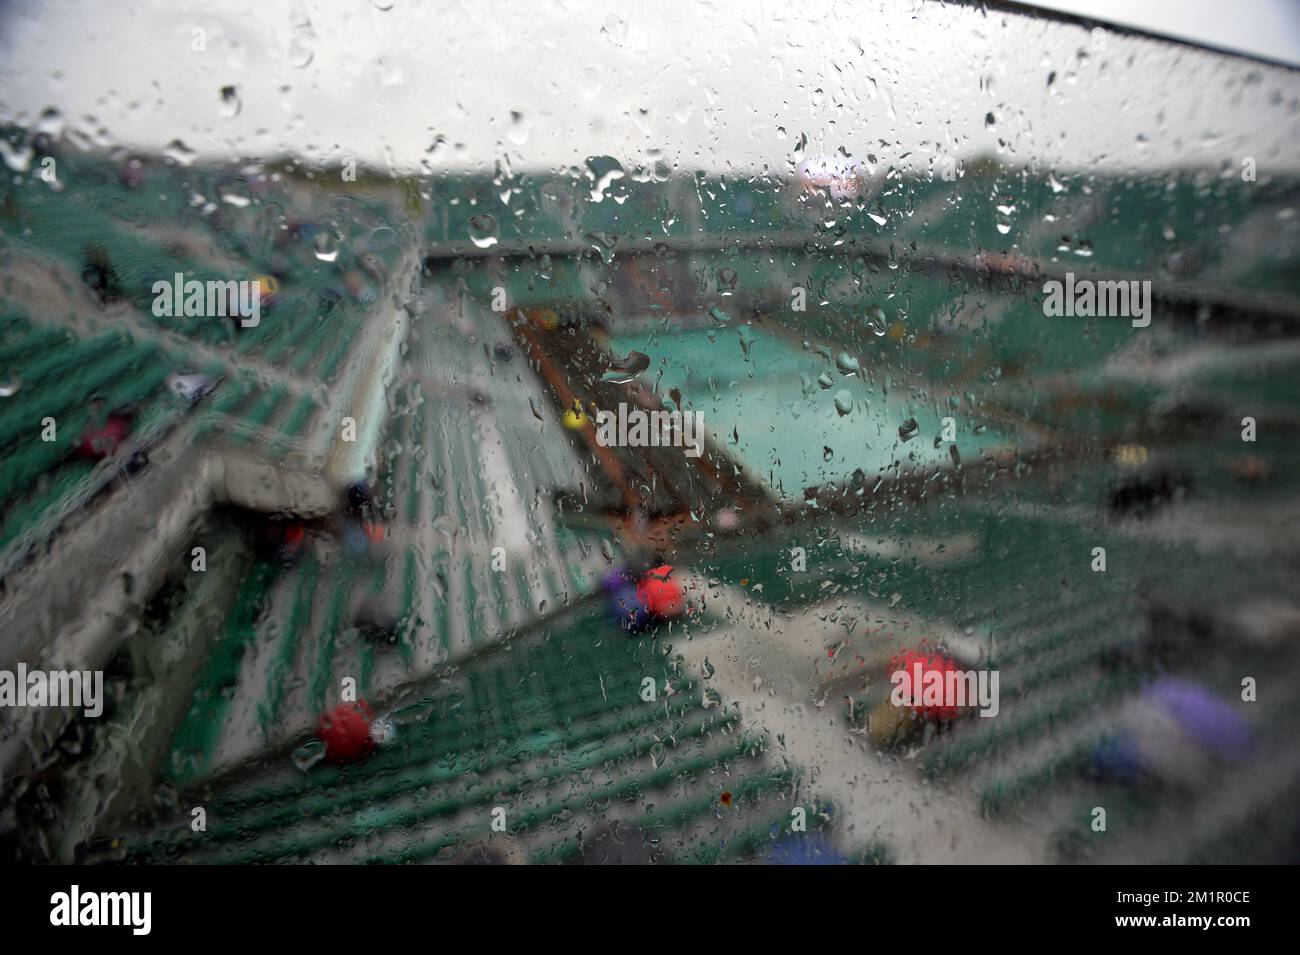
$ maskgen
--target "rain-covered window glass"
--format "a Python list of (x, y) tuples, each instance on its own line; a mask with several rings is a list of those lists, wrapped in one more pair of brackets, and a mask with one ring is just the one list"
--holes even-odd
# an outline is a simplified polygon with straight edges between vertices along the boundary
[[(602, 4), (149, 2), (136, 5), (10, 2), (0, 19), (0, 859), (26, 862), (811, 863), (1296, 861), (1300, 609), (1300, 75), (1275, 52), (1229, 52), (1174, 27), (1110, 25), (1022, 5), (876, 2)], [(1265, 4), (1278, 21), (1256, 32), (1295, 37), (1295, 9)]]

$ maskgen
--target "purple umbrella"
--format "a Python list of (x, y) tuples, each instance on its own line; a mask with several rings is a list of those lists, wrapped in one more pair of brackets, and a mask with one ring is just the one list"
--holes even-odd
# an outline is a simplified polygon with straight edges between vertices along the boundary
[(1248, 724), (1233, 707), (1195, 683), (1175, 678), (1162, 678), (1150, 686), (1148, 695), (1171, 715), (1188, 736), (1220, 757), (1230, 758), (1242, 754), (1249, 743), (1250, 733)]

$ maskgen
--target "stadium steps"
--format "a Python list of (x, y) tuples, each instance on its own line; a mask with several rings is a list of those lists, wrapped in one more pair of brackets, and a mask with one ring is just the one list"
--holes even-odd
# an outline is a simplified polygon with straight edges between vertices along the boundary
[[(344, 678), (353, 679), (364, 698), (372, 699), (560, 612), (593, 594), (615, 551), (591, 534), (559, 526), (550, 501), (552, 488), (581, 474), (572, 456), (545, 449), (528, 413), (531, 378), (498, 374), (478, 344), (460, 341), (460, 352), (447, 352), (459, 336), (434, 336), (407, 355), (414, 374), (398, 380), (390, 394), (403, 395), (411, 406), (390, 417), (390, 428), (377, 445), (382, 458), (377, 486), (382, 511), (389, 516), (386, 554), (379, 560), (349, 555), (336, 527), (314, 535), (315, 546), (301, 563), (288, 569), (260, 563), (251, 573), (249, 587), (228, 619), (187, 721), (178, 733), (171, 767), (178, 782), (206, 777), (311, 731), (321, 712), (337, 702)], [(378, 600), (398, 620), (396, 647), (366, 639), (353, 623), (357, 610), (365, 600)], [(215, 412), (255, 420), (272, 400), (250, 386), (221, 395)], [(469, 396), (466, 385), (491, 387), (486, 407)], [(439, 384), (422, 377), (430, 366), (454, 377)], [(421, 348), (437, 349), (437, 365), (427, 366)]]
[[(480, 537), (480, 544), (438, 549), (441, 534), (433, 524), (423, 524), (394, 535), (386, 561), (348, 557), (336, 543), (323, 537), (301, 562), (288, 569), (265, 563), (257, 565), (229, 618), (196, 694), (196, 706), (176, 742), (175, 776), (180, 780), (209, 775), (311, 731), (321, 712), (338, 702), (344, 678), (352, 678), (363, 698), (383, 698), (400, 686), (558, 613), (592, 592), (606, 563), (598, 544), (561, 529), (567, 548), (554, 551), (544, 545), (555, 530), (539, 529), (534, 564), (569, 569), (575, 576), (561, 594), (550, 574), (525, 570), (525, 558), (512, 554), (503, 573), (492, 570), (488, 538)], [(361, 601), (378, 596), (389, 598), (398, 626), (396, 647), (367, 640), (353, 623)], [(414, 541), (434, 537), (429, 565), (434, 580), (420, 586), (413, 571), (425, 566)], [(468, 469), (462, 472), (465, 490), (477, 473)]]
[[(15, 318), (3, 347), (5, 373), (19, 386), (0, 406), (0, 567), (10, 568), (27, 553), (37, 538), (47, 539), (71, 512), (94, 496), (122, 470), (131, 452), (145, 451), (189, 412), (189, 404), (172, 395), (165, 386), (167, 376), (174, 368), (173, 359), (154, 343), (139, 343), (123, 333), (111, 333), (88, 339), (48, 332)], [(99, 419), (119, 410), (132, 414), (132, 432), (118, 453), (98, 464), (75, 456), (86, 428), (96, 423), (95, 400), (102, 403)], [(48, 416), (56, 421), (55, 441), (42, 440), (43, 422)]]

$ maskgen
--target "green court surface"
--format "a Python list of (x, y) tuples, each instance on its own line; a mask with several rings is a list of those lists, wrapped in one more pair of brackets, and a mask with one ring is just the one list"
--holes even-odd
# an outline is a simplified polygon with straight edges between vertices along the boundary
[(953, 440), (942, 441), (943, 418), (951, 415), (947, 397), (936, 390), (928, 393), (889, 388), (887, 381), (873, 382), (862, 362), (845, 351), (831, 360), (771, 333), (766, 327), (745, 325), (739, 328), (670, 329), (612, 337), (609, 344), (616, 355), (635, 349), (656, 356), (655, 372), (663, 391), (680, 390), (685, 408), (701, 417), (711, 436), (783, 498), (801, 499), (805, 488), (844, 481), (860, 471), (868, 481), (896, 472), (952, 466), (952, 447), (970, 458), (1008, 446), (1014, 439), (968, 421), (960, 430), (953, 418)]

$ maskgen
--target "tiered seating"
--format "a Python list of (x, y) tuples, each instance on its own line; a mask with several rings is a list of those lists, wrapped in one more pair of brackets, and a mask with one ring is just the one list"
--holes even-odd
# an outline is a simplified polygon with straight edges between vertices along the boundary
[[(40, 527), (44, 537), (54, 530), (48, 521), (60, 519), (79, 502), (83, 503), (126, 465), (129, 456), (116, 455), (101, 464), (75, 453), (90, 429), (101, 427), (110, 412), (130, 413), (132, 446), (143, 451), (188, 409), (188, 403), (166, 389), (167, 376), (177, 368), (176, 359), (158, 345), (117, 331), (82, 338), (35, 324), (12, 312), (4, 319), (0, 356), (12, 392), (0, 402), (0, 553), (21, 547), (30, 531)], [(45, 418), (55, 420), (54, 441), (43, 440)]]
[[(1192, 323), (1180, 298), (1139, 335), (1125, 322), (1044, 318), (1040, 272), (1152, 271), (1183, 296), (1198, 282), (1272, 314), (1296, 292), (1287, 255), (1212, 256), (1222, 226), (1248, 248), (1293, 227), (1275, 213), (1294, 197), (1287, 183), (1247, 192), (1220, 182), (1057, 180), (974, 163), (958, 184), (893, 174), (859, 207), (827, 210), (783, 184), (702, 178), (659, 183), (604, 178), (613, 161), (594, 160), (588, 180), (556, 178), (516, 194), (523, 216), (494, 215), (512, 178), (434, 182), (424, 288), (407, 303), (394, 274), (406, 251), (363, 205), (317, 203), (278, 220), (273, 202), (297, 210), (302, 200), (264, 177), (156, 168), (154, 185), (128, 191), (73, 164), (67, 191), (24, 194), (4, 236), (14, 249), (78, 274), (93, 251), (107, 301), (64, 332), (19, 313), (0, 330), (0, 370), (22, 382), (0, 405), (2, 545), (47, 534), (50, 521), (116, 472), (72, 457), (89, 396), (137, 406), (150, 434), (188, 410), (163, 384), (172, 369), (203, 370), (217, 385), (183, 435), (235, 468), (248, 462), (320, 479), (343, 407), (387, 402), (381, 430), (347, 465), (368, 461), (383, 544), (366, 544), (341, 505), (325, 514), (213, 513), (238, 545), (222, 551), (228, 603), (187, 585), (119, 647), (118, 666), (148, 639), (192, 637), (186, 665), (141, 670), (144, 691), (175, 703), (150, 729), (156, 791), (105, 813), (85, 858), (200, 862), (449, 861), (484, 855), (552, 862), (585, 858), (616, 819), (654, 859), (712, 862), (787, 854), (791, 808), (856, 798), (853, 839), (884, 833), (853, 858), (889, 859), (933, 819), (865, 805), (873, 784), (934, 786), (976, 826), (1031, 845), (1034, 858), (1142, 860), (1170, 850), (1158, 832), (1183, 826), (1188, 857), (1226, 858), (1256, 812), (1280, 815), (1300, 773), (1285, 757), (1294, 650), (1234, 641), (1233, 612), (1259, 596), (1291, 593), (1297, 554), (1269, 534), (1294, 512), (1293, 357), (1221, 338), (1223, 325)], [(1175, 799), (1098, 773), (1098, 752), (1157, 675), (1192, 678), (1234, 706), (1243, 673), (1277, 680), (1250, 710), (1257, 759), (1280, 767), (1260, 792), (1201, 785)], [(999, 718), (959, 720), (893, 748), (870, 734), (893, 654), (941, 638), (956, 655), (1001, 673)], [(625, 448), (594, 455), (583, 430), (559, 424), (569, 393), (658, 400), (703, 414), (713, 448), (701, 463)], [(622, 557), (661, 547), (723, 607), (634, 639), (597, 613), (597, 583)], [(179, 270), (197, 278), (284, 274), (280, 298), (257, 329), (153, 318), (147, 284)], [(312, 732), (348, 680), (398, 731), (375, 756), (345, 769), (316, 763)], [(406, 305), (398, 362), (368, 373), (371, 296)], [(261, 533), (282, 518), (300, 526), (308, 543), (290, 559), (268, 553)], [(637, 350), (652, 360), (635, 387), (605, 376), (600, 359)], [(60, 443), (45, 447), (28, 438), (46, 412), (60, 418)], [(1087, 812), (1108, 806), (1116, 839), (1091, 840)], [(1246, 445), (1236, 433), (1243, 414), (1260, 419), (1260, 440)], [(957, 418), (957, 456), (937, 438), (946, 415)], [(178, 246), (164, 219), (207, 237)], [(818, 794), (809, 793), (794, 766), (816, 764)], [(208, 809), (209, 832), (189, 830), (191, 806)], [(793, 286), (809, 288), (808, 312), (789, 309)], [(747, 671), (784, 655), (790, 672)], [(1091, 571), (1093, 547), (1107, 548), (1107, 572)], [(506, 809), (506, 834), (491, 831), (493, 808)], [(807, 548), (807, 569), (790, 568), (794, 545)], [(644, 677), (655, 678), (659, 699), (639, 699)], [(490, 310), (496, 286), (507, 289), (505, 313)]]
[[(317, 531), (317, 547), (292, 568), (262, 562), (249, 569), (245, 594), (231, 611), (195, 693), (195, 703), (174, 744), (170, 770), (179, 781), (209, 775), (312, 729), (319, 714), (337, 701), (343, 677), (352, 677), (363, 693), (387, 695), (399, 686), (563, 611), (594, 591), (615, 550), (596, 535), (560, 526), (550, 501), (555, 489), (580, 486), (584, 472), (569, 446), (549, 439), (529, 408), (541, 406), (535, 383), (522, 375), (522, 359), (502, 363), (484, 343), (510, 334), (501, 315), (477, 313), (479, 335), (428, 320), (418, 326), (406, 358), (406, 371), (392, 390), (395, 410), (380, 444), (382, 459), (377, 489), (387, 521), (387, 554), (381, 559), (348, 555), (335, 525)], [(238, 383), (215, 404), (216, 411), (252, 420), (273, 396), (240, 392)], [(393, 618), (396, 632), (370, 641), (355, 624), (358, 611), (367, 603)]]
[[(360, 204), (319, 210), (297, 208), (286, 195), (246, 195), (253, 190), (243, 185), (247, 206), (224, 204), (205, 171), (158, 167), (144, 185), (127, 189), (89, 159), (70, 162), (61, 191), (27, 188), (15, 193), (20, 212), (5, 232), (18, 250), (47, 253), (73, 276), (94, 265), (101, 271), (92, 281), (105, 284), (105, 302), (130, 304), (144, 324), (218, 349), (236, 364), (255, 359), (274, 369), (326, 384), (333, 382), (363, 325), (361, 317), (394, 277), (404, 246), (391, 229), (375, 227), (376, 210)], [(234, 322), (217, 318), (153, 315), (154, 282), (172, 281), (178, 272), (188, 280), (251, 280), (271, 273), (281, 283), (273, 306), (264, 309), (258, 326), (237, 329)], [(177, 196), (197, 195), (216, 206), (206, 213), (189, 206), (175, 209)], [(319, 235), (329, 235), (325, 253), (317, 249)], [(270, 233), (270, 241), (259, 238), (259, 229)]]
[[(472, 846), (493, 845), (490, 812), (497, 806), (506, 810), (507, 843), (534, 861), (566, 861), (581, 853), (580, 837), (621, 819), (635, 827), (627, 838), (653, 840), (655, 854), (675, 861), (717, 861), (769, 846), (789, 830), (793, 774), (768, 760), (766, 740), (747, 733), (732, 709), (701, 706), (701, 687), (672, 671), (654, 643), (612, 633), (601, 618), (586, 616), (569, 628), (513, 643), (468, 665), (460, 678), (408, 694), (392, 713), (397, 725), (396, 741), (363, 764), (341, 769), (320, 764), (303, 773), (283, 754), (257, 773), (217, 784), (200, 797), (209, 810), (210, 832), (196, 838), (185, 823), (165, 824), (122, 840), (127, 857), (209, 862), (330, 861), (409, 862), (454, 859)], [(672, 693), (651, 704), (640, 697), (643, 678), (655, 678), (659, 694)]]
[[(1262, 559), (1272, 546), (1257, 533), (1238, 560), (1225, 560), (1212, 528), (1201, 542), (1190, 528), (1162, 530), (1108, 517), (1106, 502), (1114, 468), (1094, 463), (1056, 480), (989, 489), (978, 498), (946, 496), (915, 512), (883, 511), (859, 528), (805, 526), (791, 541), (808, 544), (808, 572), (794, 575), (783, 552), (724, 556), (704, 567), (713, 579), (740, 581), (784, 612), (800, 615), (811, 601), (872, 595), (882, 606), (838, 645), (826, 679), (860, 673), (852, 713), (864, 726), (874, 707), (889, 695), (886, 661), (906, 648), (939, 643), (946, 632), (965, 632), (963, 652), (979, 649), (980, 665), (1000, 673), (1000, 711), (996, 719), (965, 719), (925, 743), (915, 763), (923, 777), (955, 793), (970, 794), (978, 811), (999, 825), (1053, 834), (1044, 849), (1050, 858), (1092, 857), (1128, 861), (1150, 857), (1162, 829), (1175, 820), (1191, 846), (1221, 861), (1253, 858), (1248, 850), (1228, 845), (1221, 803), (1236, 799), (1236, 825), (1248, 830), (1248, 813), (1275, 811), (1300, 779), (1300, 767), (1276, 763), (1293, 720), (1285, 711), (1296, 690), (1293, 645), (1253, 645), (1232, 621), (1238, 609), (1288, 593), (1299, 563), (1293, 550)], [(1193, 680), (1240, 711), (1257, 737), (1238, 770), (1281, 787), (1248, 812), (1249, 794), (1225, 794), (1214, 784), (1199, 788), (1192, 803), (1096, 776), (1098, 746), (1118, 729), (1124, 708), (1154, 680), (1169, 673)], [(1264, 526), (1270, 509), (1295, 500), (1290, 488), (1273, 488), (1251, 513), (1220, 514), (1240, 497), (1207, 473), (1206, 502), (1195, 519)], [(940, 556), (940, 545), (966, 539), (978, 542), (976, 550), (934, 563), (899, 558), (895, 551), (836, 545), (848, 533), (868, 543), (917, 540), (916, 555)], [(1172, 636), (1155, 630), (1155, 614), (1169, 608), (1191, 615), (1214, 607), (1219, 620), (1210, 638), (1180, 624)], [(1267, 673), (1272, 684), (1272, 705), (1240, 703), (1241, 678)], [(1123, 823), (1109, 841), (1088, 840), (1091, 807), (1100, 805)], [(1091, 572), (1091, 549), (1099, 544), (1107, 549), (1107, 572)]]

